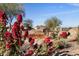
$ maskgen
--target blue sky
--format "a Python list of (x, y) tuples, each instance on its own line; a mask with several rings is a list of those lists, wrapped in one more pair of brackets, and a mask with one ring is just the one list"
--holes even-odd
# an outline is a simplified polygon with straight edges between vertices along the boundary
[(33, 20), (33, 24), (34, 26), (39, 25), (43, 25), (46, 20), (50, 18), (55, 16), (59, 18), (62, 22), (62, 27), (69, 27), (78, 26), (79, 24), (79, 4), (70, 4), (72, 3), (68, 4), (66, 4), (62, 3), (64, 4), (60, 3), (26, 3), (25, 5), (24, 3), (25, 15), (26, 13), (25, 19), (32, 19)]

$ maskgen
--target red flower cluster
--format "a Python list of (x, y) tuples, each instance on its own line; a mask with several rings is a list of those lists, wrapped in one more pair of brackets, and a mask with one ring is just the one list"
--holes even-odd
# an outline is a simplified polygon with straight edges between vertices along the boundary
[(5, 13), (6, 12), (0, 11), (0, 23), (4, 26), (6, 26), (6, 23), (7, 17)]
[(28, 30), (24, 30), (23, 36), (21, 36), (25, 38), (28, 37)]
[(5, 12), (0, 10), (0, 18), (5, 19), (7, 19), (7, 17), (5, 13)]
[(22, 36), (21, 32), (22, 32), (23, 29), (24, 31), (24, 27), (22, 23), (22, 15), (17, 15), (17, 21), (13, 24), (12, 31), (12, 36), (14, 40), (17, 40), (18, 46), (22, 46), (22, 41), (21, 40)]
[(3, 41), (6, 43), (6, 49), (10, 49), (11, 47), (11, 42), (13, 42), (12, 38), (13, 40), (12, 35), (10, 32), (6, 31), (4, 34), (4, 36), (6, 40)]
[(20, 37), (20, 32), (19, 34), (20, 28), (20, 27), (18, 23), (16, 22), (15, 22), (12, 28), (12, 35), (14, 39), (18, 39), (16, 38)]
[(17, 22), (15, 22), (12, 28), (12, 35), (14, 39), (22, 38), (21, 37), (20, 29), (24, 29), (23, 25), (22, 24), (22, 15), (17, 15)]
[(49, 37), (48, 37), (44, 39), (45, 44), (46, 43), (50, 43), (51, 42), (51, 38)]
[(30, 45), (33, 45), (34, 41), (35, 43), (35, 38), (34, 40), (31, 36), (29, 39)]
[(22, 46), (22, 43), (20, 39), (18, 41), (18, 46)]
[(17, 14), (17, 19), (18, 23), (21, 23), (22, 21), (22, 15), (20, 13), (18, 16)]
[[(11, 32), (7, 31), (4, 33), (4, 40), (5, 38), (4, 42), (6, 43), (5, 46), (6, 44), (6, 49), (10, 49), (12, 46), (17, 45), (20, 47), (21, 47), (24, 42), (23, 42), (22, 38), (26, 39), (25, 38), (27, 37), (30, 39), (28, 39), (31, 47), (32, 47), (35, 41), (35, 39), (29, 36), (29, 38), (28, 35), (28, 29), (24, 29), (24, 27), (22, 23), (22, 15), (18, 15), (17, 17), (17, 21), (15, 22), (14, 23), (12, 27), (11, 28)], [(27, 53), (27, 55), (32, 55), (33, 54), (33, 50), (28, 50)], [(1, 17), (3, 17), (1, 15), (2, 15), (4, 14), (2, 14), (1, 13), (0, 18)], [(1, 21), (3, 21), (3, 19), (1, 18), (0, 22)], [(22, 35), (23, 30), (24, 32)], [(5, 23), (6, 23), (6, 22), (5, 21)]]
[(67, 32), (62, 32), (60, 35), (60, 37), (65, 38), (67, 38), (68, 35)]
[(10, 39), (12, 38), (12, 34), (11, 33), (7, 31), (7, 32), (4, 33), (4, 37), (7, 39), (11, 38)]
[(50, 47), (48, 49), (48, 54), (51, 54), (53, 49), (54, 48)]
[(26, 56), (31, 56), (33, 54), (33, 50), (28, 50)]
[(23, 23), (20, 23), (20, 29), (24, 30), (24, 28)]
[(11, 48), (11, 44), (10, 43), (6, 43), (6, 49), (10, 49)]

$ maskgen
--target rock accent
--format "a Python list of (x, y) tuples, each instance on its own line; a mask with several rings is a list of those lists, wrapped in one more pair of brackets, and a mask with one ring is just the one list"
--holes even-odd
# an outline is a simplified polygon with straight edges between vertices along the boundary
[(77, 37), (78, 29), (71, 29), (68, 31), (70, 34), (67, 39), (69, 40), (67, 41), (73, 41), (77, 40)]

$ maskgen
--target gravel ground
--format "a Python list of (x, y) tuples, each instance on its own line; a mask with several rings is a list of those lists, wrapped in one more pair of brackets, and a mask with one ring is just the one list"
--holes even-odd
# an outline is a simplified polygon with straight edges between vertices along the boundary
[(74, 42), (68, 42), (69, 45), (71, 45), (67, 48), (61, 49), (56, 51), (53, 55), (54, 56), (79, 56), (79, 43), (78, 45), (77, 41), (72, 41)]

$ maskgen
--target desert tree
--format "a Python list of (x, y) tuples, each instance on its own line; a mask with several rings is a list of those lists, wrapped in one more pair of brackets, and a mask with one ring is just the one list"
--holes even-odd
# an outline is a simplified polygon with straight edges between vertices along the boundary
[(33, 21), (30, 19), (25, 20), (23, 21), (24, 27), (26, 27), (28, 29), (32, 29), (33, 25)]
[(62, 24), (61, 19), (60, 21), (57, 17), (53, 17), (51, 18), (46, 20), (45, 22), (45, 26), (51, 31), (55, 30), (54, 29)]
[(19, 3), (1, 3), (0, 6), (0, 10), (3, 10), (6, 14), (8, 18), (8, 21), (7, 22), (10, 26), (11, 29), (11, 25), (12, 21), (17, 14), (22, 14), (24, 16), (25, 15), (23, 7), (23, 4), (19, 4), (21, 3), (17, 4)]

